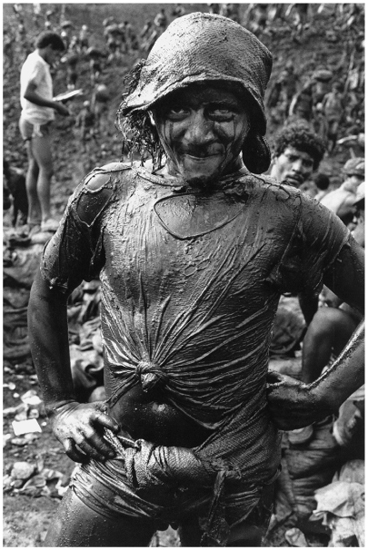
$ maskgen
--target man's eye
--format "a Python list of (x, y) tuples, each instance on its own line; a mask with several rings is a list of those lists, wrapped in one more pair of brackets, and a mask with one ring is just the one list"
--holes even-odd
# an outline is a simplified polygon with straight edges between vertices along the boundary
[(218, 121), (226, 121), (231, 120), (234, 118), (235, 114), (233, 111), (225, 108), (216, 108), (209, 110), (208, 114), (210, 118), (211, 118)]
[(184, 107), (176, 106), (171, 106), (167, 111), (167, 117), (173, 120), (178, 120), (184, 118), (188, 116), (189, 110)]

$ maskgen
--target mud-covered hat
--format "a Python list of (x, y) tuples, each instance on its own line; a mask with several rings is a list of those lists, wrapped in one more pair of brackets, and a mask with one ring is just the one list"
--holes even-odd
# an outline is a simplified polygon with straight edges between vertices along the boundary
[(343, 168), (344, 173), (350, 176), (357, 175), (355, 176), (365, 177), (365, 159), (362, 157), (355, 157), (357, 158), (350, 159), (346, 162)]
[(266, 129), (266, 121), (263, 101), (272, 66), (272, 57), (270, 52), (253, 34), (237, 23), (225, 17), (212, 14), (196, 12), (181, 17), (173, 21), (155, 43), (141, 71), (137, 87), (124, 100), (121, 106), (123, 116), (135, 110), (146, 110), (160, 99), (172, 92), (195, 82), (212, 81), (222, 81), (239, 83), (254, 100), (252, 108), (257, 110), (258, 133), (264, 136)]

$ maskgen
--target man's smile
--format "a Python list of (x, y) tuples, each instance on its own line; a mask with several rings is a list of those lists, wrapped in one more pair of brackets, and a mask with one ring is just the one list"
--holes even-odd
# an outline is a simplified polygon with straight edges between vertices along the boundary
[(184, 153), (184, 156), (188, 157), (196, 161), (205, 161), (212, 158), (217, 157), (221, 154), (219, 153), (215, 153), (203, 155), (193, 155), (188, 153)]

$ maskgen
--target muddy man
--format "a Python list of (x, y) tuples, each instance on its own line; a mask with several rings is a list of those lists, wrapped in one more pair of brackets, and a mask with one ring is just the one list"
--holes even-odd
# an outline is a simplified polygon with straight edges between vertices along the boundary
[[(257, 38), (234, 21), (212, 14), (195, 13), (176, 19), (156, 42), (146, 61), (137, 66), (117, 115), (118, 126), (131, 148), (146, 158), (150, 152), (154, 162), (115, 163), (93, 170), (71, 196), (59, 229), (45, 248), (39, 273), (33, 285), (29, 309), (29, 325), (33, 357), (54, 432), (70, 458), (80, 464), (47, 535), (45, 546), (147, 546), (154, 532), (172, 525), (179, 530), (182, 546), (259, 546), (271, 515), (274, 483), (280, 466), (280, 429), (296, 429), (328, 415), (363, 383), (363, 329), (359, 327), (344, 351), (327, 372), (309, 386), (287, 377), (268, 374), (268, 351), (273, 320), (281, 292), (320, 291), (324, 283), (352, 306), (363, 309), (363, 252), (337, 217), (296, 189), (259, 175), (269, 167), (270, 154), (264, 138), (266, 127), (263, 98), (272, 66), (271, 54)], [(81, 281), (99, 277), (102, 289), (101, 322), (104, 349), (106, 402), (77, 403), (70, 375), (66, 299)]]

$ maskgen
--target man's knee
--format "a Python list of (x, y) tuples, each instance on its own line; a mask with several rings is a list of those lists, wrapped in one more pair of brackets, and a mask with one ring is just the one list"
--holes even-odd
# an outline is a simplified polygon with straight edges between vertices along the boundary
[(26, 189), (28, 194), (36, 193), (37, 191), (37, 181), (39, 174), (39, 167), (37, 163), (33, 158), (29, 163), (26, 178)]
[(339, 310), (335, 308), (320, 308), (315, 315), (308, 329), (311, 333), (315, 333), (321, 337), (329, 333), (334, 326), (339, 315)]
[(40, 167), (40, 171), (42, 172), (42, 176), (50, 181), (54, 173), (52, 162), (51, 164), (47, 164), (43, 166)]

